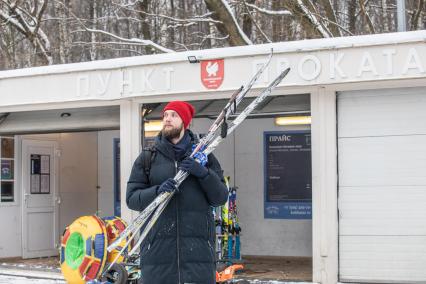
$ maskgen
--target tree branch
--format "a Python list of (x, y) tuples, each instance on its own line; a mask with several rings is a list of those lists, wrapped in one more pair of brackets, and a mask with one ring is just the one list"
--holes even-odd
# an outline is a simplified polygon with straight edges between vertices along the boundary
[(375, 33), (375, 29), (373, 24), (369, 15), (366, 11), (365, 9), (365, 5), (364, 1), (366, 0), (359, 0), (360, 8), (361, 12), (365, 19), (369, 28), (370, 32), (374, 34)]
[(229, 41), (230, 45), (234, 46), (243, 45), (251, 45), (252, 43), (250, 39), (245, 35), (234, 16), (228, 3), (224, 0), (204, 0), (207, 7), (213, 13), (212, 18), (216, 20), (221, 22), (221, 24), (217, 23), (215, 24), (217, 28), (221, 33), (225, 35), (229, 34)]
[(285, 10), (279, 10), (277, 11), (269, 10), (262, 8), (259, 7), (253, 4), (247, 3), (244, 0), (244, 5), (254, 9), (254, 10), (265, 15), (272, 16), (289, 16), (293, 15), (291, 11)]
[(170, 49), (169, 49), (157, 44), (150, 40), (144, 40), (136, 38), (129, 38), (131, 39), (121, 37), (103, 30), (93, 29), (88, 28), (84, 26), (84, 30), (92, 33), (96, 33), (103, 34), (116, 39), (120, 41), (121, 42), (128, 43), (132, 43), (136, 45), (150, 46), (151, 47), (158, 51), (165, 53), (169, 53), (176, 52)]

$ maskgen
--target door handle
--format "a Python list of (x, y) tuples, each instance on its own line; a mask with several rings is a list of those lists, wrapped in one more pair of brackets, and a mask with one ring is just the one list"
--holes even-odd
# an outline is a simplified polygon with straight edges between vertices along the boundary
[(27, 202), (28, 198), (30, 195), (29, 193), (25, 193), (24, 196), (24, 202)]

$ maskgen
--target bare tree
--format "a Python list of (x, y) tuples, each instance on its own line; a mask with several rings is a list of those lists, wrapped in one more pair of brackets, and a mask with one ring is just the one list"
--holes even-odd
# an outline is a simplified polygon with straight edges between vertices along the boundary
[(51, 47), (49, 38), (41, 28), (40, 28), (42, 17), (47, 7), (47, 0), (39, 1), (40, 0), (28, 1), (19, 1), (1, 0), (0, 13), (0, 18), (8, 23), (23, 35), (32, 45), (36, 50), (37, 55), (41, 57), (44, 60), (45, 64), (52, 64), (53, 62), (51, 54)]
[[(336, 37), (342, 36), (396, 31), (396, 0), (359, 0), (355, 1), (333, 0), (160, 0), (153, 1), (143, 0), (0, 0), (0, 70), (50, 64), (78, 62), (111, 58), (196, 49), (255, 44), (311, 38)], [(426, 29), (426, 0), (406, 0), (408, 29)]]
[(229, 35), (229, 41), (230, 45), (245, 45), (252, 44), (251, 40), (247, 36), (241, 28), (234, 15), (230, 7), (228, 2), (224, 0), (204, 0), (209, 10), (213, 12), (212, 18), (221, 22), (216, 24), (216, 26), (221, 33), (225, 35)]
[[(417, 6), (415, 8), (412, 13), (411, 24), (411, 30), (415, 30), (418, 29), (421, 24), (422, 16), (421, 18), (422, 13), (424, 16), (426, 7), (425, 2), (424, 0), (419, 0), (415, 2), (417, 2)], [(423, 26), (425, 26), (426, 24), (426, 19), (423, 19)]]

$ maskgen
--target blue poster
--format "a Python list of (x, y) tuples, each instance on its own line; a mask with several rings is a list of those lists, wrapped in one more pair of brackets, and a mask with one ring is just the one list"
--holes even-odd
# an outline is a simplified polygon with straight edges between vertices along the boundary
[(120, 217), (121, 215), (121, 197), (120, 182), (121, 184), (120, 175), (121, 177), (120, 170), (120, 139), (118, 138), (114, 138), (113, 141), (113, 156), (114, 178), (114, 215)]
[(286, 131), (264, 132), (264, 200), (264, 217), (275, 219), (312, 219), (312, 192), (311, 137), (310, 129), (303, 131)]

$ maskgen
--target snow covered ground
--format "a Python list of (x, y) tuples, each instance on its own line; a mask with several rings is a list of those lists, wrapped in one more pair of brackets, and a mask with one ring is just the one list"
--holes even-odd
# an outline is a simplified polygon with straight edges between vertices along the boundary
[(16, 276), (0, 275), (0, 284), (12, 284), (10, 283), (17, 284), (47, 284), (66, 283), (66, 282), (59, 280), (38, 279), (33, 279), (25, 277)]
[[(59, 283), (61, 284), (66, 283), (65, 281), (57, 280), (39, 279), (29, 278), (21, 276), (16, 276), (0, 275), (0, 284), (55, 284)], [(312, 283), (304, 282), (287, 282), (275, 281), (255, 280), (251, 280), (247, 283), (254, 284), (310, 284)]]

